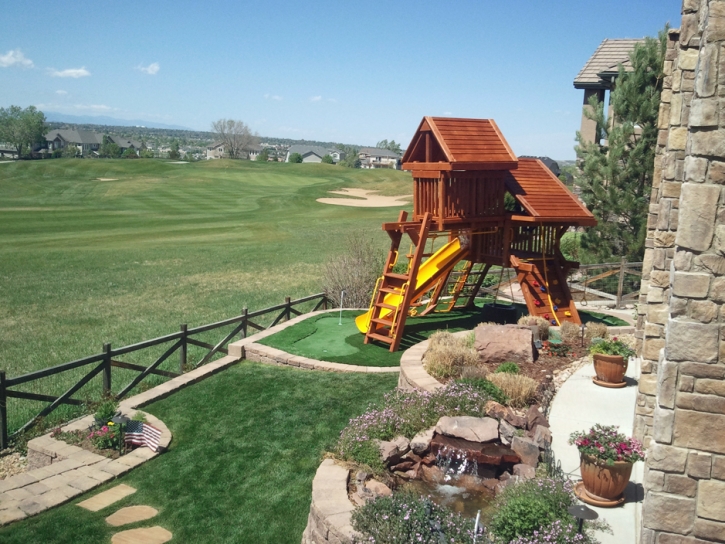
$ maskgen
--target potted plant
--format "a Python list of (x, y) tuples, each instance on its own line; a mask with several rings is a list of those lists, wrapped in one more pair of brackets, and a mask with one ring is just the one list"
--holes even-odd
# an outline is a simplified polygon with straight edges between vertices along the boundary
[(627, 369), (629, 357), (635, 356), (635, 351), (626, 344), (615, 337), (609, 340), (602, 340), (592, 344), (589, 351), (593, 358), (594, 369), (597, 376), (593, 379), (595, 384), (605, 387), (612, 387), (616, 388), (625, 386), (624, 375)]
[(575, 432), (570, 435), (569, 444), (576, 445), (580, 454), (580, 469), (582, 481), (577, 484), (575, 491), (580, 500), (592, 505), (606, 507), (618, 506), (624, 502), (624, 491), (630, 479), (633, 463), (644, 459), (642, 444), (637, 440), (618, 432), (618, 427), (597, 424), (587, 432)]

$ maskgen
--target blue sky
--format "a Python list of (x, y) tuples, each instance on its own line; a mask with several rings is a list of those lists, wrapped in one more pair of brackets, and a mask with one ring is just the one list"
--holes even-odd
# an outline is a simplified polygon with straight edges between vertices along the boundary
[(219, 0), (212, 2), (55, 2), (29, 9), (25, 2), (5, 2), (0, 17), (0, 107), (37, 105), (42, 110), (78, 115), (104, 115), (208, 130), (212, 121), (223, 117), (243, 120), (261, 135), (371, 145), (382, 139), (394, 139), (407, 145), (423, 115), (494, 118), (516, 154), (546, 155), (559, 159), (573, 159), (574, 133), (579, 128), (582, 94), (571, 85), (576, 74), (604, 38), (633, 38), (656, 34), (666, 24), (680, 26), (680, 0), (574, 0), (372, 1), (362, 3)]

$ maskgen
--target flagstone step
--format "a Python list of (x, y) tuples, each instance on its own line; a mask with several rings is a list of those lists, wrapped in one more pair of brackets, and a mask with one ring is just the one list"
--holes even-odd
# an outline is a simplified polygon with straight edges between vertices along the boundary
[(137, 506), (131, 506), (122, 508), (106, 518), (106, 522), (115, 527), (146, 520), (155, 517), (159, 511), (152, 507), (144, 505), (139, 505)]
[(94, 512), (98, 511), (109, 506), (114, 503), (136, 492), (136, 489), (125, 484), (120, 484), (79, 503), (78, 506)]
[(163, 544), (172, 539), (172, 533), (165, 529), (159, 526), (133, 529), (120, 532), (113, 535), (111, 540), (112, 544)]

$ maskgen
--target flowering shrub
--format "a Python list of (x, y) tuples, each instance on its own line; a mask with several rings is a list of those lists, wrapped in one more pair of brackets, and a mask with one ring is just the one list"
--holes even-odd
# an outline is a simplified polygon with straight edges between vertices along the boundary
[(114, 449), (119, 446), (118, 437), (119, 437), (119, 433), (112, 421), (107, 424), (109, 425), (105, 425), (96, 430), (91, 431), (88, 437), (93, 443), (96, 448), (101, 449)]
[(471, 385), (452, 382), (445, 387), (431, 393), (417, 390), (411, 391), (396, 390), (385, 395), (382, 407), (371, 406), (368, 411), (356, 418), (351, 419), (347, 427), (341, 432), (335, 451), (343, 459), (369, 465), (373, 470), (382, 471), (383, 467), (375, 440), (389, 440), (399, 435), (411, 438), (420, 431), (434, 426), (442, 416), (468, 416), (485, 417), (485, 404), (490, 398), (487, 394)]
[(586, 535), (577, 533), (575, 523), (567, 523), (560, 520), (556, 520), (550, 525), (534, 531), (532, 535), (519, 537), (509, 542), (509, 544), (586, 544), (593, 541)]
[(604, 461), (611, 466), (615, 461), (636, 462), (644, 459), (642, 445), (638, 440), (628, 437), (617, 431), (618, 426), (605, 426), (597, 424), (587, 432), (575, 432), (570, 435), (569, 444), (576, 445), (581, 454), (591, 456), (600, 461)]
[[(571, 481), (553, 478), (537, 478), (518, 483), (514, 485), (506, 487), (504, 491), (496, 497), (494, 504), (495, 512), (490, 522), (489, 529), (497, 538), (496, 542), (508, 543), (515, 539), (532, 538), (537, 531), (541, 532), (541, 528), (549, 526), (558, 520), (563, 521), (565, 526), (576, 521), (566, 509), (574, 503), (573, 485)], [(522, 543), (539, 542), (539, 540), (521, 540)]]
[(363, 541), (377, 544), (400, 543), (413, 543), (436, 544), (443, 542), (454, 544), (468, 544), (473, 542), (474, 521), (435, 504), (430, 499), (407, 493), (398, 493), (390, 497), (381, 497), (368, 502), (352, 513), (352, 527), (363, 535)]

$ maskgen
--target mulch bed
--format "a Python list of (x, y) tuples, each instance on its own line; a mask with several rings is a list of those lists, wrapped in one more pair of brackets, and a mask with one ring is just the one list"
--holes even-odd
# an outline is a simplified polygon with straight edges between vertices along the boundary
[(57, 440), (60, 440), (70, 445), (73, 445), (84, 449), (90, 452), (112, 459), (117, 459), (121, 455), (118, 449), (100, 449), (96, 447), (92, 440), (88, 439), (89, 431), (85, 430), (76, 430), (78, 431), (63, 432), (51, 435)]

